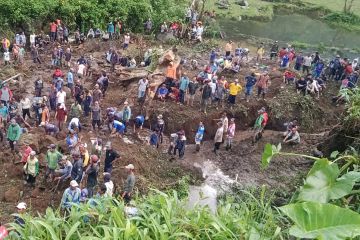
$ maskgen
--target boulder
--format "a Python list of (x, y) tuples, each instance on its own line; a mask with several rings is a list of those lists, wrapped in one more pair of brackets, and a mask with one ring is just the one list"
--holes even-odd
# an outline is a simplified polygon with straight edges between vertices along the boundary
[(20, 190), (15, 187), (13, 187), (9, 189), (4, 193), (4, 198), (3, 198), (5, 202), (14, 202), (14, 203), (18, 201), (19, 199)]

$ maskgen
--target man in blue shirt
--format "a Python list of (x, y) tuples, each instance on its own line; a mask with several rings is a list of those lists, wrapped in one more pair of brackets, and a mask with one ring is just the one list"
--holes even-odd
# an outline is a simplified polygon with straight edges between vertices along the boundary
[(189, 78), (187, 77), (187, 73), (184, 73), (182, 77), (181, 78), (179, 85), (180, 92), (179, 95), (179, 99), (180, 103), (184, 104), (185, 100), (185, 95), (187, 91), (189, 84)]
[(125, 129), (125, 125), (121, 122), (116, 120), (113, 120), (113, 124), (112, 124), (113, 126), (111, 135), (113, 136), (116, 135), (120, 137), (121, 137), (123, 133), (124, 134)]
[(139, 115), (135, 118), (134, 123), (134, 132), (136, 132), (136, 128), (142, 129), (142, 127), (144, 123), (145, 119), (143, 115)]
[(245, 79), (246, 83), (245, 88), (246, 86), (245, 96), (246, 102), (249, 102), (249, 96), (251, 95), (253, 87), (256, 83), (257, 80), (256, 79), (255, 73), (251, 73), (251, 75), (246, 76)]
[(70, 211), (72, 204), (79, 204), (80, 202), (81, 191), (78, 184), (75, 180), (72, 180), (70, 183), (70, 187), (65, 190), (62, 197), (61, 202), (61, 207), (66, 210), (69, 211)]
[(202, 122), (200, 122), (199, 125), (198, 129), (195, 136), (196, 150), (195, 152), (199, 152), (200, 150), (200, 145), (202, 141), (204, 135), (205, 129), (205, 128)]
[(74, 83), (73, 71), (75, 70), (72, 69), (71, 68), (67, 74), (67, 86), (71, 91), (71, 95), (73, 95)]

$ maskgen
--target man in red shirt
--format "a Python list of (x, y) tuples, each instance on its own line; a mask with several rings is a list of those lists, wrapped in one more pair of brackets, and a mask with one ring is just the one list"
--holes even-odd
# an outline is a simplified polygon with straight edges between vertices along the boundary
[(288, 84), (291, 82), (289, 81), (295, 82), (295, 73), (294, 73), (290, 71), (286, 70), (283, 75), (283, 77), (284, 83)]
[(51, 41), (55, 41), (56, 39), (57, 26), (55, 22), (51, 22), (50, 25), (50, 39)]

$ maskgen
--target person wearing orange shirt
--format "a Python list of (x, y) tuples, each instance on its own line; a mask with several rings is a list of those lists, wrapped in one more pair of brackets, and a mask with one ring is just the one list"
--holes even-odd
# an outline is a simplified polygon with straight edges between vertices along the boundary
[(55, 22), (51, 22), (50, 25), (50, 39), (51, 41), (55, 41), (56, 39), (57, 28), (57, 24)]
[(256, 85), (258, 89), (258, 98), (259, 98), (261, 94), (264, 101), (265, 98), (265, 95), (267, 91), (269, 84), (270, 78), (268, 74), (268, 72), (263, 73), (265, 74), (260, 75), (260, 76), (256, 84)]
[(170, 64), (167, 69), (166, 77), (169, 81), (169, 79), (174, 80), (176, 80), (176, 68), (171, 60)]

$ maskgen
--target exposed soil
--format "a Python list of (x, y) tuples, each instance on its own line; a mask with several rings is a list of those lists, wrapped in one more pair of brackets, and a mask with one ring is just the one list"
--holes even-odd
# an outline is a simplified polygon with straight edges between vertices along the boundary
[[(202, 163), (208, 159), (212, 161), (226, 174), (246, 186), (267, 184), (273, 187), (279, 186), (287, 188), (299, 174), (309, 168), (309, 161), (299, 158), (277, 158), (265, 172), (260, 170), (260, 160), (264, 144), (268, 142), (275, 143), (282, 141), (278, 132), (265, 130), (264, 138), (253, 147), (250, 143), (251, 132), (244, 131), (251, 127), (256, 117), (257, 110), (265, 105), (269, 110), (270, 121), (267, 129), (278, 130), (283, 130), (283, 123), (294, 118), (298, 118), (300, 122), (307, 117), (307, 113), (299, 111), (301, 104), (292, 106), (286, 101), (286, 96), (297, 96), (290, 86), (283, 86), (281, 75), (273, 63), (267, 61), (263, 63), (271, 69), (272, 84), (266, 101), (257, 101), (253, 98), (248, 104), (238, 96), (238, 103), (234, 110), (210, 108), (207, 115), (199, 112), (199, 95), (196, 99), (194, 107), (184, 106), (171, 102), (161, 102), (154, 100), (151, 106), (147, 106), (145, 111), (148, 119), (144, 126), (150, 129), (158, 114), (163, 114), (166, 124), (165, 133), (169, 134), (184, 128), (189, 143), (192, 143), (199, 121), (204, 122), (206, 129), (205, 140), (211, 140), (216, 130), (216, 123), (213, 119), (219, 118), (223, 111), (227, 112), (230, 117), (235, 117), (239, 132), (233, 148), (230, 152), (221, 151), (217, 157), (212, 154), (212, 141), (205, 142), (202, 148), (202, 152), (196, 155), (192, 154), (193, 146), (188, 145), (185, 160), (170, 161), (170, 157), (162, 153), (166, 148), (166, 139), (163, 147), (159, 151), (147, 145), (144, 139), (149, 136), (150, 130), (143, 129), (139, 137), (130, 130), (126, 137), (131, 143), (127, 143), (120, 139), (112, 139), (114, 149), (120, 152), (122, 159), (116, 163), (112, 175), (112, 179), (120, 191), (126, 174), (120, 167), (132, 163), (136, 166), (137, 184), (137, 190), (141, 193), (146, 193), (149, 188), (167, 189), (176, 187), (179, 179), (188, 174), (197, 179), (201, 179), (201, 171), (194, 166), (194, 162)], [(54, 192), (50, 192), (51, 184), (43, 191), (38, 188), (45, 169), (41, 167), (41, 173), (38, 179), (37, 187), (33, 190), (23, 185), (22, 166), (12, 164), (20, 158), (9, 152), (6, 145), (0, 155), (0, 164), (4, 170), (0, 173), (1, 221), (9, 221), (9, 214), (14, 212), (14, 204), (21, 199), (30, 205), (33, 212), (42, 212), (49, 206), (58, 206), (63, 190), (66, 186), (59, 186)], [(12, 76), (19, 72), (24, 73), (24, 78), (20, 81), (13, 81), (10, 85), (16, 97), (25, 94), (32, 95), (34, 82), (38, 76), (42, 76), (47, 83), (43, 92), (47, 92), (50, 86), (52, 71), (50, 67), (50, 57), (42, 55), (45, 65), (35, 66), (28, 60), (22, 68), (5, 67), (0, 70), (0, 77), (4, 79)], [(117, 72), (110, 75), (110, 80), (115, 82), (109, 89), (101, 108), (114, 107), (121, 109), (124, 102), (127, 98), (132, 106), (133, 117), (143, 111), (136, 102), (138, 76), (124, 83), (122, 70), (119, 66)], [(73, 47), (73, 59), (77, 59), (81, 54), (92, 55), (96, 60), (92, 77), (86, 79), (85, 87), (92, 90), (94, 82), (102, 69), (109, 70), (109, 66), (103, 58), (104, 52), (112, 46), (119, 47), (119, 43), (103, 43), (89, 42), (84, 45)], [(309, 131), (322, 132), (335, 122), (342, 109), (331, 106), (329, 97), (332, 93), (328, 93), (319, 100), (315, 100), (316, 110), (314, 116), (311, 116), (312, 128), (303, 127), (300, 131)], [(44, 135), (44, 130), (37, 128), (33, 128), (21, 138), (31, 139), (33, 148), (38, 152), (41, 166), (45, 166), (44, 155), (50, 143), (56, 143), (63, 147), (65, 134), (61, 132), (56, 138)], [(184, 67), (188, 68), (189, 60), (196, 57), (199, 62), (199, 66), (206, 64), (208, 53), (194, 51), (198, 48), (179, 47), (179, 54), (188, 60)], [(304, 142), (301, 147), (287, 150), (300, 152), (311, 151), (320, 140), (318, 136), (304, 134), (303, 138)], [(136, 41), (136, 44), (132, 44), (126, 54), (135, 55), (142, 54), (149, 45), (154, 47), (158, 44), (144, 41)], [(245, 64), (240, 74), (235, 75), (226, 75), (228, 81), (238, 77), (244, 86), (243, 77), (250, 72), (261, 68), (254, 65), (254, 60), (250, 59), (249, 63)], [(89, 120), (83, 119), (84, 129), (81, 134), (85, 142), (89, 143), (90, 137), (96, 136), (91, 131)], [(281, 102), (281, 107), (288, 107), (289, 111), (279, 117), (275, 117), (274, 109), (270, 109), (274, 102)], [(97, 135), (106, 141), (109, 135), (105, 129)], [(289, 95), (282, 95), (285, 99), (276, 98), (285, 91), (289, 91)], [(199, 70), (189, 71), (190, 76), (197, 74)], [(72, 100), (68, 99), (66, 103), (70, 106)], [(34, 126), (33, 121), (28, 121)]]

